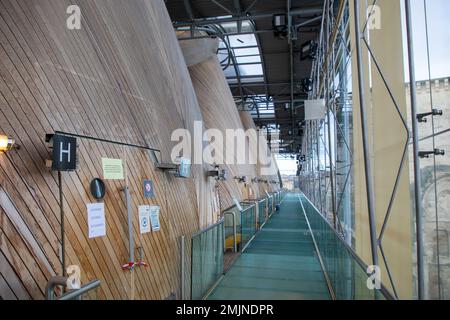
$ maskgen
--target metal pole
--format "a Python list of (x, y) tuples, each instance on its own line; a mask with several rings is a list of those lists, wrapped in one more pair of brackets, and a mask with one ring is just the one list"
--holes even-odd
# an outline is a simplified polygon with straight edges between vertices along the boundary
[(55, 276), (50, 278), (46, 286), (45, 291), (45, 299), (48, 300), (55, 300), (54, 288), (57, 286), (60, 286), (64, 288), (67, 286), (67, 282), (68, 278), (63, 276)]
[(354, 0), (355, 20), (355, 27), (356, 39), (355, 44), (357, 57), (358, 84), (360, 108), (361, 124), (364, 159), (364, 166), (366, 182), (367, 201), (368, 207), (369, 220), (372, 256), (373, 265), (378, 267), (378, 246), (377, 241), (376, 226), (374, 202), (374, 192), (373, 185), (372, 168), (370, 155), (370, 151), (366, 112), (365, 93), (362, 56), (361, 42), (360, 13), (360, 0)]
[(423, 244), (423, 211), (421, 199), (421, 178), (419, 152), (419, 133), (417, 120), (417, 96), (415, 72), (414, 51), (414, 45), (412, 32), (411, 7), (409, 0), (405, 0), (405, 10), (406, 20), (407, 40), (409, 63), (410, 84), (411, 102), (412, 135), (413, 141), (414, 163), (414, 173), (415, 177), (414, 181), (415, 195), (416, 232), (417, 244), (417, 270), (418, 292), (419, 301), (425, 299), (424, 288), (424, 267)]
[(314, 162), (313, 133), (313, 121), (309, 121), (309, 152), (311, 160), (310, 168), (312, 185), (311, 188), (311, 197), (316, 204), (315, 189), (315, 184), (316, 184), (314, 172)]
[(130, 258), (129, 262), (134, 262), (135, 259), (134, 254), (134, 244), (133, 231), (132, 218), (131, 197), (129, 188), (128, 186), (123, 189), (125, 193), (126, 204), (127, 208), (128, 222), (129, 242), (129, 252)]
[[(334, 143), (334, 151), (333, 156), (334, 164), (334, 177), (333, 175), (334, 183), (334, 195), (333, 199), (336, 212), (336, 223), (339, 224), (339, 215), (337, 202), (338, 196), (338, 186), (337, 171), (338, 149), (338, 139), (337, 126), (338, 126), (336, 102), (335, 77), (336, 74), (335, 69), (335, 41), (332, 41), (331, 46), (331, 63), (332, 69), (330, 70), (332, 86), (332, 91), (331, 93), (332, 99), (330, 108), (333, 115), (333, 120), (334, 125), (333, 129)], [(329, 17), (334, 17), (334, 7), (335, 6), (331, 5)], [(332, 27), (329, 23), (329, 32), (332, 33)]]
[[(335, 228), (337, 229), (336, 207), (335, 184), (333, 164), (333, 148), (331, 140), (332, 136), (331, 129), (331, 115), (332, 108), (330, 104), (330, 92), (329, 87), (330, 83), (330, 79), (329, 75), (330, 71), (330, 61), (327, 59), (325, 59), (326, 63), (325, 68), (326, 75), (325, 90), (325, 97), (327, 109), (327, 117), (328, 127), (327, 125), (328, 133), (328, 150), (330, 170), (330, 180), (331, 194), (332, 198), (331, 200), (332, 204), (333, 222)], [(329, 52), (329, 40), (330, 22), (329, 1), (327, 0), (326, 4), (327, 8), (326, 11), (326, 15), (327, 23), (326, 21), (325, 44), (326, 49), (325, 52)]]
[(320, 120), (317, 120), (316, 129), (317, 148), (318, 166), (317, 168), (318, 172), (319, 195), (320, 211), (321, 215), (323, 212), (322, 192), (322, 187), (321, 182), (322, 184), (321, 173), (321, 169), (320, 150), (320, 134), (319, 132)]
[(185, 236), (181, 236), (181, 280), (180, 278), (181, 283), (180, 290), (181, 300), (184, 300), (185, 296), (184, 288), (185, 278)]
[(291, 0), (287, 0), (288, 23), (288, 42), (289, 46), (290, 68), (290, 91), (291, 123), (292, 134), (294, 135), (294, 122), (295, 124), (294, 115), (294, 46), (292, 34), (292, 23), (293, 19), (291, 15), (290, 16), (291, 4)]
[(64, 216), (63, 195), (62, 175), (61, 171), (58, 171), (59, 196), (60, 208), (60, 212), (61, 234), (61, 266), (62, 274), (60, 275), (64, 276), (66, 272), (65, 267), (65, 231)]
[(314, 147), (314, 121), (310, 119), (309, 132), (309, 140), (310, 138), (309, 146), (309, 152), (311, 159), (311, 165), (310, 163), (311, 169), (310, 167), (312, 185), (311, 198), (311, 200), (312, 198), (314, 203), (317, 203), (316, 190), (316, 185), (317, 183), (315, 174)]

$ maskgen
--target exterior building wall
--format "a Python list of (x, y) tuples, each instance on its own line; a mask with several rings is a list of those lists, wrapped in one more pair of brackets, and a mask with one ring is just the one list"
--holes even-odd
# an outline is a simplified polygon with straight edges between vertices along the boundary
[[(450, 92), (449, 77), (430, 81), (417, 82), (418, 113), (426, 113), (431, 111), (431, 107), (442, 110), (444, 116), (428, 117), (426, 123), (419, 124), (420, 142), (420, 151), (428, 151), (436, 148), (446, 150), (446, 155), (421, 159), (422, 189), (422, 200), (424, 211), (425, 278), (428, 299), (450, 299), (450, 168)], [(405, 94), (410, 95), (410, 87), (408, 83)], [(408, 110), (410, 110), (410, 101), (408, 100)], [(410, 163), (411, 173), (414, 165)], [(413, 192), (413, 184), (410, 188)]]

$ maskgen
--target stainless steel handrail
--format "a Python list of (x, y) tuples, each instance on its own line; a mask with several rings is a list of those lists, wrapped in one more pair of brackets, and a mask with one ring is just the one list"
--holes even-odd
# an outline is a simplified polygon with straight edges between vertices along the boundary
[(218, 226), (224, 222), (224, 220), (223, 218), (216, 223), (207, 227), (206, 228), (201, 230), (197, 232), (192, 235), (192, 238), (194, 238), (214, 228)]
[(98, 280), (93, 280), (80, 288), (80, 289), (70, 291), (67, 293), (57, 298), (57, 300), (73, 300), (79, 298), (84, 294), (100, 286), (102, 281)]
[(65, 288), (67, 287), (67, 282), (69, 278), (61, 276), (56, 276), (51, 278), (46, 285), (46, 300), (72, 300), (80, 297), (84, 294), (100, 286), (102, 281), (98, 280), (94, 280), (84, 285), (79, 289), (72, 290), (60, 296), (55, 298), (54, 291), (55, 286), (61, 286)]

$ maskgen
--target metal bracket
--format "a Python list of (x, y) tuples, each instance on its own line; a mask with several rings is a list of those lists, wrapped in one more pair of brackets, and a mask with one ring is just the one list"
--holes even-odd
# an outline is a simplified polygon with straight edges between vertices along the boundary
[(417, 119), (419, 123), (427, 123), (427, 117), (432, 116), (441, 116), (443, 115), (443, 111), (438, 109), (433, 109), (432, 112), (425, 113), (419, 114), (417, 114)]
[(158, 169), (164, 171), (178, 171), (178, 166), (177, 164), (169, 163), (158, 163), (154, 166)]
[(445, 156), (445, 150), (437, 149), (433, 150), (435, 151), (423, 151), (419, 152), (419, 157), (423, 159), (424, 158), (430, 158), (431, 155), (438, 156)]
[(215, 177), (217, 181), (226, 181), (227, 179), (227, 171), (224, 169), (223, 168), (221, 171), (219, 166), (215, 166), (214, 170), (211, 170), (207, 172), (207, 176), (210, 177)]

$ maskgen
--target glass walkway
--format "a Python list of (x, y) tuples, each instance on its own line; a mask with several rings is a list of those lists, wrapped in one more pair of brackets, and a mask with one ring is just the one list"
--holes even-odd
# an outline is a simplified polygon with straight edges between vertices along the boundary
[(303, 300), (326, 300), (332, 298), (318, 257), (315, 250), (314, 244), (298, 194), (287, 194), (283, 201), (280, 209), (265, 225), (227, 273), (207, 298), (213, 300)]

